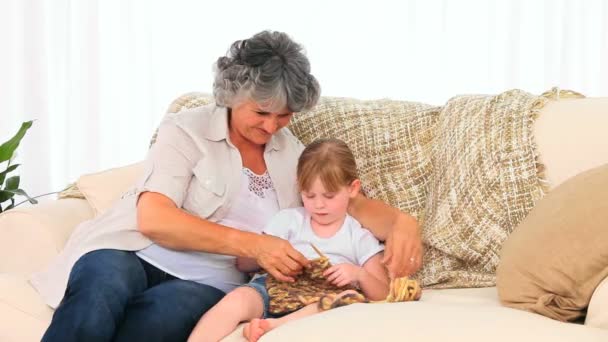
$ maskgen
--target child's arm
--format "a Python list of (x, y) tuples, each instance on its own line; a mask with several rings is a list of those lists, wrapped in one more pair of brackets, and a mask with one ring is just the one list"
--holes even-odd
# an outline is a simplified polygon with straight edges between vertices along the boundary
[(260, 270), (260, 266), (258, 264), (255, 259), (251, 258), (243, 257), (237, 257), (236, 260), (236, 267), (239, 271), (244, 272), (255, 272), (259, 270)]
[(385, 300), (389, 291), (389, 280), (386, 269), (381, 263), (382, 253), (378, 253), (366, 261), (363, 266), (359, 276), (359, 285), (366, 297), (372, 300)]
[(381, 262), (381, 253), (378, 253), (367, 260), (362, 267), (353, 264), (345, 263), (332, 266), (323, 273), (328, 281), (337, 286), (340, 287), (350, 284), (358, 283), (366, 297), (372, 300), (384, 300), (388, 294), (389, 288), (388, 277), (385, 269)]

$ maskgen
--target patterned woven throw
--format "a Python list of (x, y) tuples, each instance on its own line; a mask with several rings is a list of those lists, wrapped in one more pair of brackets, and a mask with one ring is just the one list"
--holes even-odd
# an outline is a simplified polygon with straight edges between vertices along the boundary
[(430, 159), (434, 130), (441, 108), (421, 103), (383, 99), (364, 101), (355, 99), (323, 97), (313, 110), (294, 115), (288, 128), (306, 145), (318, 138), (337, 138), (346, 142), (355, 156), (364, 193), (369, 197), (381, 200), (416, 217), (423, 215), (430, 177), (432, 172)]
[(482, 287), (495, 285), (495, 274), (501, 246), (509, 234), (543, 195), (545, 187), (543, 183), (542, 168), (538, 165), (536, 147), (532, 136), (533, 122), (539, 111), (548, 100), (546, 96), (537, 96), (518, 90), (511, 90), (495, 96), (460, 96), (450, 99), (441, 111), (436, 129), (432, 159), (433, 174), (431, 178), (423, 225), (423, 240), (425, 244), (424, 265), (417, 275), (423, 287), (445, 288), (452, 287)]

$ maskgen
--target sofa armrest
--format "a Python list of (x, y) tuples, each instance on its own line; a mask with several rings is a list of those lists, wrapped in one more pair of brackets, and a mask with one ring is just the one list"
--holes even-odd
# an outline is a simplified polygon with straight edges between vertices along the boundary
[(27, 275), (40, 270), (47, 266), (52, 259), (62, 249), (73, 230), (81, 222), (93, 218), (93, 211), (86, 200), (80, 199), (60, 199), (41, 203), (34, 206), (13, 209), (0, 214), (0, 273), (9, 273)]

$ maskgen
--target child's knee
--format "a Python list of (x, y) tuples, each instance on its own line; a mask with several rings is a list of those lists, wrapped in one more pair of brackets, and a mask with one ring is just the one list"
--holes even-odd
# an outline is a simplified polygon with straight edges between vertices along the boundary
[(233, 298), (235, 300), (240, 300), (238, 301), (247, 300), (251, 300), (256, 298), (257, 297), (261, 297), (259, 293), (254, 289), (250, 287), (244, 286), (236, 289), (228, 293), (227, 297)]
[(240, 287), (232, 291), (227, 294), (222, 301), (231, 306), (234, 305), (238, 306), (241, 309), (245, 307), (252, 307), (257, 308), (259, 305), (263, 310), (263, 305), (264, 305), (262, 297), (256, 290), (250, 287)]

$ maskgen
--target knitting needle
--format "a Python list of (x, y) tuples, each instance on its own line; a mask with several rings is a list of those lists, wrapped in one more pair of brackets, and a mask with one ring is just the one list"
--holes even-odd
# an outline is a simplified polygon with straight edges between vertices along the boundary
[(327, 258), (314, 244), (310, 243), (311, 246), (315, 251), (321, 258)]

